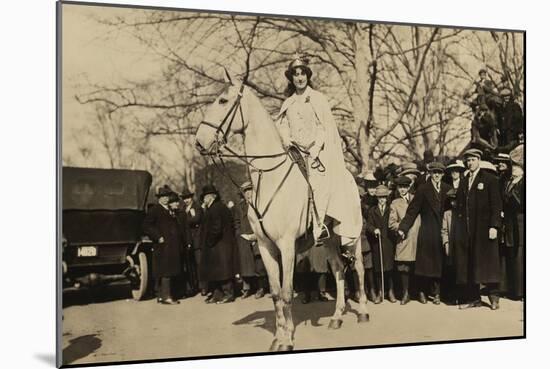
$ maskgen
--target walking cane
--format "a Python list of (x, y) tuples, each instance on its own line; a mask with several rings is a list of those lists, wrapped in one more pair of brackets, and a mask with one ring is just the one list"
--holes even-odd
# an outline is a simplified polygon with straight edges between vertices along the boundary
[(383, 254), (381, 237), (381, 233), (377, 235), (378, 239), (379, 248), (380, 256), (381, 276), (381, 284), (382, 302), (383, 302), (385, 298), (384, 278), (384, 271)]

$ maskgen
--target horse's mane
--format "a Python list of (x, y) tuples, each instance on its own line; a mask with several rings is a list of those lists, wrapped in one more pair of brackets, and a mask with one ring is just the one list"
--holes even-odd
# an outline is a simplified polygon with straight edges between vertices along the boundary
[(254, 93), (250, 87), (245, 85), (245, 90), (247, 91), (251, 101), (257, 108), (256, 111), (263, 115), (261, 118), (266, 120), (269, 126), (271, 126), (282, 144), (282, 138), (279, 131), (276, 126), (276, 124), (273, 119), (264, 106), (258, 96)]

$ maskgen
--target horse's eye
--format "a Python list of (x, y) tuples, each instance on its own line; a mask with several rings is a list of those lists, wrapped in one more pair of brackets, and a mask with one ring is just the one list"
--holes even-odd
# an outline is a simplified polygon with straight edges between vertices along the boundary
[(228, 101), (228, 100), (224, 98), (220, 98), (219, 100), (219, 104), (223, 104), (222, 105), (227, 103)]

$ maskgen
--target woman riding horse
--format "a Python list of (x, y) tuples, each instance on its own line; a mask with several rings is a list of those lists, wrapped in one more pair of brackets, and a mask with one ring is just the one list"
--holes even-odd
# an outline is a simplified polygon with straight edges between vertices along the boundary
[[(285, 75), (289, 82), (287, 89), (288, 98), (283, 102), (277, 121), (277, 127), (282, 137), (283, 145), (287, 148), (293, 145), (297, 146), (300, 151), (308, 153), (309, 179), (313, 192), (313, 198), (317, 214), (313, 224), (313, 234), (316, 241), (329, 236), (322, 233), (326, 230), (323, 226), (326, 214), (336, 221), (334, 232), (342, 237), (342, 246), (351, 245), (360, 235), (362, 224), (359, 195), (354, 181), (345, 165), (340, 136), (327, 99), (323, 94), (315, 90), (311, 86), (312, 71), (308, 65), (308, 60), (297, 56), (288, 66)], [(343, 186), (342, 181), (348, 181), (347, 185)]]
[[(288, 151), (284, 149), (281, 137), (273, 121), (257, 97), (242, 83), (225, 72), (228, 84), (222, 93), (209, 107), (196, 132), (196, 144), (201, 154), (210, 156), (232, 183), (237, 183), (224, 169), (224, 157), (231, 157), (246, 163), (250, 180), (253, 186), (252, 197), (248, 209), (248, 218), (258, 243), (259, 250), (267, 272), (276, 316), (276, 332), (270, 350), (292, 350), (294, 345), (294, 323), (292, 313), (293, 281), (297, 239), (306, 234), (309, 205), (307, 182)], [(363, 267), (360, 248), (361, 212), (357, 187), (350, 173), (343, 168), (339, 171), (328, 156), (324, 157), (328, 150), (336, 148), (337, 131), (327, 104), (321, 110), (315, 101), (315, 111), (320, 117), (319, 121), (326, 124), (324, 145), (320, 146), (318, 157), (325, 162), (327, 180), (332, 184), (329, 194), (333, 195), (332, 183), (338, 175), (342, 193), (350, 197), (350, 202), (357, 201), (346, 211), (356, 213), (351, 219), (358, 219), (359, 226), (343, 224), (349, 217), (335, 217), (335, 231), (344, 230), (346, 235), (355, 236), (355, 268), (360, 276), (360, 295), (357, 318), (359, 323), (369, 321), (363, 282)], [(325, 243), (328, 261), (336, 279), (337, 295), (335, 310), (328, 328), (340, 328), (345, 307), (344, 292), (343, 266), (339, 253), (340, 238), (333, 235)], [(238, 153), (228, 145), (228, 139), (234, 135), (241, 135), (243, 139), (243, 153)], [(318, 101), (322, 95), (310, 91), (310, 100)], [(332, 217), (331, 205), (324, 205), (328, 210), (327, 214)], [(329, 198), (329, 203), (338, 199)]]

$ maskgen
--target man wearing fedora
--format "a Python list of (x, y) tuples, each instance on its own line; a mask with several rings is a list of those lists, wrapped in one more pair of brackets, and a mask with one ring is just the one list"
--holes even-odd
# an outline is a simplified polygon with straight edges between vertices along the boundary
[(328, 235), (328, 231), (324, 224), (325, 214), (336, 220), (338, 225), (335, 231), (342, 239), (342, 245), (349, 245), (360, 236), (362, 224), (359, 194), (354, 179), (346, 167), (339, 133), (327, 99), (322, 93), (313, 89), (311, 81), (312, 73), (308, 59), (297, 55), (289, 64), (285, 74), (288, 81), (287, 94), (288, 98), (284, 101), (277, 119), (277, 127), (285, 147), (297, 146), (300, 150), (309, 153), (306, 158), (309, 172), (308, 176), (313, 192), (313, 198), (318, 215), (314, 217), (313, 228), (313, 237), (318, 241)]
[(200, 244), (202, 252), (201, 259), (201, 270), (205, 279), (209, 284), (209, 288), (213, 294), (205, 301), (208, 303), (227, 303), (235, 300), (233, 280), (238, 271), (238, 257), (232, 216), (230, 211), (227, 207), (221, 200), (217, 189), (212, 185), (205, 185), (202, 190), (201, 196), (204, 209), (203, 219), (200, 230)]
[(487, 287), (492, 310), (499, 309), (498, 285), (500, 278), (500, 262), (499, 258), (498, 231), (501, 225), (502, 202), (497, 177), (480, 169), (481, 151), (477, 149), (470, 149), (463, 153), (469, 172), (462, 182), (457, 192), (458, 218), (464, 223), (461, 229), (466, 229), (465, 239), (458, 242), (455, 251), (456, 281), (459, 286), (459, 308), (467, 308), (481, 306), (480, 289), (480, 283)]
[(398, 234), (402, 240), (410, 237), (409, 232), (413, 226), (417, 217), (421, 218), (415, 264), (415, 273), (417, 277), (419, 293), (419, 301), (423, 304), (427, 303), (427, 296), (429, 292), (433, 292), (433, 304), (440, 304), (440, 283), (443, 267), (443, 248), (441, 236), (442, 220), (447, 193), (452, 188), (441, 180), (445, 169), (444, 165), (439, 162), (428, 163), (429, 179), (417, 189), (414, 197), (408, 207), (405, 215), (399, 225)]
[(158, 204), (153, 205), (144, 219), (143, 224), (143, 231), (154, 243), (152, 254), (152, 270), (153, 278), (157, 279), (159, 285), (158, 302), (171, 305), (180, 303), (173, 298), (172, 289), (172, 280), (182, 272), (181, 257), (182, 245), (186, 245), (187, 239), (186, 230), (177, 219), (174, 208), (170, 205), (177, 201), (177, 194), (165, 185), (157, 191)]

